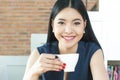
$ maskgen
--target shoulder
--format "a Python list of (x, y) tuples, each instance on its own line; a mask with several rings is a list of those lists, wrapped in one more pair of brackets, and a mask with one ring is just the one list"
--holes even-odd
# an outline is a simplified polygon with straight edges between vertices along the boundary
[(51, 50), (55, 49), (54, 50), (57, 48), (58, 42), (53, 42), (51, 43), (46, 43), (41, 46), (37, 47), (38, 52), (41, 53), (50, 53), (50, 49)]
[(80, 41), (79, 43), (79, 47), (78, 51), (81, 52), (81, 51), (85, 53), (84, 54), (89, 56), (89, 59), (91, 59), (91, 58), (96, 51), (102, 48), (94, 42), (88, 42)]
[(80, 40), (79, 45), (84, 47), (85, 49), (92, 50), (101, 49), (99, 45), (94, 42), (87, 42), (81, 41)]

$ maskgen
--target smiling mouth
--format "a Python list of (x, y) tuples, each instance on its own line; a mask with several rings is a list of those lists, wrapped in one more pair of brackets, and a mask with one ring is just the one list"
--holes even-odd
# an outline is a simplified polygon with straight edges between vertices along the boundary
[(76, 37), (74, 36), (63, 36), (61, 37), (67, 41), (70, 41), (74, 39)]

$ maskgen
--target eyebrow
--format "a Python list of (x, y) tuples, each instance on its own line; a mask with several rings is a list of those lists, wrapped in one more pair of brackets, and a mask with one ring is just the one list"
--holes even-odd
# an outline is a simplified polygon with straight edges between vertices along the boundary
[(61, 18), (57, 20), (61, 20), (65, 21), (65, 19)]
[[(83, 21), (81, 19), (77, 18), (71, 21), (77, 21), (75, 20)], [(65, 19), (61, 18), (59, 19), (57, 20), (67, 21)]]
[(77, 18), (72, 21), (75, 21), (77, 20), (82, 21), (81, 19)]

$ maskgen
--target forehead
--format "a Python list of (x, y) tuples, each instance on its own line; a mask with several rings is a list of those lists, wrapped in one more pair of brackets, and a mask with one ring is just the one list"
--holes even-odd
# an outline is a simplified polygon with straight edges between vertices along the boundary
[(82, 16), (81, 15), (76, 9), (72, 8), (65, 8), (57, 14), (55, 18), (55, 20), (60, 19), (58, 18), (68, 19), (69, 20), (77, 18), (82, 19)]

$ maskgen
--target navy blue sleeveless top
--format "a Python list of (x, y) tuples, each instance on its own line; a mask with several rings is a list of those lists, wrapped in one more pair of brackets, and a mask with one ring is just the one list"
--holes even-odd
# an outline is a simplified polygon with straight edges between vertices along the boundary
[[(96, 44), (92, 42), (86, 42), (80, 41), (78, 44), (78, 46), (77, 53), (81, 54), (79, 55), (79, 59), (74, 72), (69, 72), (68, 75), (68, 80), (93, 80), (90, 68), (90, 61), (92, 56), (95, 52), (96, 51), (101, 48)], [(55, 54), (59, 54), (58, 43), (59, 42), (53, 42), (52, 44), (48, 44), (48, 43), (43, 45), (43, 46), (37, 48), (40, 54), (44, 53)], [(39, 79), (41, 80), (63, 80), (64, 71), (59, 71), (61, 72), (55, 71), (49, 71), (47, 72), (41, 75), (43, 76), (39, 77), (43, 79)]]

